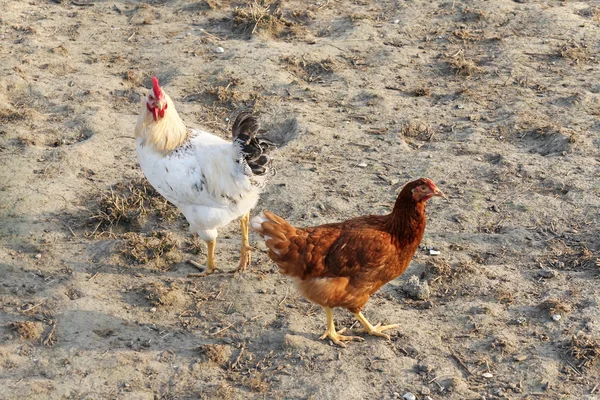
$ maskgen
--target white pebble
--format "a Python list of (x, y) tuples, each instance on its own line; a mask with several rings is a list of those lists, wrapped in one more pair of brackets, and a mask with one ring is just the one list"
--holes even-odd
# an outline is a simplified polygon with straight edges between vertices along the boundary
[(557, 314), (553, 314), (555, 315), (552, 315), (552, 319), (557, 322), (561, 320), (561, 315)]
[(407, 393), (403, 395), (403, 398), (407, 400), (416, 400), (416, 396), (412, 393), (411, 392), (407, 392)]
[(400, 20), (398, 19), (397, 19), (392, 22), (395, 24), (399, 24)]
[(156, 307), (151, 307), (153, 308), (150, 308), (149, 312), (154, 313), (158, 310), (157, 309)]
[(441, 253), (440, 251), (431, 249), (429, 251), (429, 255), (433, 256), (440, 255)]
[(361, 168), (363, 168), (367, 167), (367, 163), (359, 163), (357, 166)]
[(215, 49), (216, 53), (224, 53), (224, 51), (225, 51), (223, 47), (218, 47)]
[(42, 255), (39, 253), (35, 255), (36, 260), (37, 259), (41, 259)]
[(492, 374), (488, 372), (484, 373), (481, 376), (485, 378), (493, 378), (493, 374)]

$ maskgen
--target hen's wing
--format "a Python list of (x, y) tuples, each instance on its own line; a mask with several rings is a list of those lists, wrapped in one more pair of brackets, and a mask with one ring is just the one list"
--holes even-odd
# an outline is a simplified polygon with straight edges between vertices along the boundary
[(303, 229), (295, 228), (275, 214), (266, 211), (252, 220), (252, 228), (262, 235), (269, 250), (269, 257), (281, 267), (283, 273), (303, 279), (322, 277), (347, 277), (353, 279), (363, 279), (372, 274), (378, 274), (396, 254), (389, 234), (378, 229), (380, 217), (363, 217), (341, 223), (324, 225)]

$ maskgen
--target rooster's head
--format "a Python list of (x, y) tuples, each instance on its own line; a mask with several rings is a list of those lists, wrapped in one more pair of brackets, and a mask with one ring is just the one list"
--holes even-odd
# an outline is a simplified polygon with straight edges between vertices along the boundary
[(153, 86), (153, 90), (148, 95), (146, 101), (146, 106), (148, 110), (152, 113), (154, 121), (156, 121), (160, 118), (163, 118), (168, 105), (167, 102), (166, 96), (160, 87), (157, 78), (153, 76), (152, 80)]

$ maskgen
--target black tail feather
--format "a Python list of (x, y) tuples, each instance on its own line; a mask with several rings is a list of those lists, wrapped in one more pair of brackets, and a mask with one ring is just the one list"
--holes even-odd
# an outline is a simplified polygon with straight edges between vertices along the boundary
[(276, 148), (281, 148), (287, 144), (298, 136), (298, 124), (296, 118), (291, 118), (284, 121), (275, 121), (266, 129), (260, 129), (260, 125), (257, 118), (249, 112), (245, 111), (240, 113), (233, 124), (232, 129), (233, 141), (239, 144), (241, 149), (242, 155), (254, 175), (263, 175), (267, 172), (270, 161), (269, 153)]

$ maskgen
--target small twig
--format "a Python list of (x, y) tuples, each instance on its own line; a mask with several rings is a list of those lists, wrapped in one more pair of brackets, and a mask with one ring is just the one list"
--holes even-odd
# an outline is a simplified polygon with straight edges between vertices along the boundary
[(94, 6), (94, 4), (92, 3), (85, 3), (73, 0), (72, 1), (71, 3), (76, 6)]
[(97, 275), (99, 275), (99, 272), (96, 272), (95, 274), (88, 279), (88, 283), (89, 282), (96, 278)]
[(450, 347), (449, 348), (451, 354), (457, 361), (462, 368), (470, 375), (473, 375), (471, 371), (470, 370), (461, 359), (454, 350)]
[(204, 271), (206, 269), (205, 266), (202, 265), (198, 263), (193, 260), (188, 260), (187, 262), (191, 265), (202, 271)]
[(288, 293), (286, 293), (286, 294), (282, 300), (278, 303), (278, 306), (280, 306), (284, 303), (288, 296)]
[(73, 237), (77, 237), (77, 236), (76, 234), (70, 226), (68, 226), (69, 231), (70, 231), (73, 236)]
[(241, 349), (235, 361), (231, 364), (230, 369), (232, 369), (236, 367), (239, 363), (240, 360), (245, 350), (245, 346), (243, 345), (242, 345)]
[(132, 40), (136, 34), (138, 32), (134, 31), (127, 39), (128, 42)]
[(435, 377), (427, 383), (431, 384), (429, 383), (434, 383), (442, 390), (444, 390), (444, 387), (440, 384), (436, 380), (442, 376), (437, 376), (439, 377)]
[(42, 339), (42, 344), (46, 346), (52, 345), (54, 342), (54, 335), (56, 328), (56, 322), (54, 321), (52, 321), (51, 329), (43, 340)]
[(23, 310), (21, 311), (28, 312), (42, 305), (47, 301), (45, 300), (40, 303), (30, 307), (30, 308)]
[(230, 323), (229, 325), (209, 335), (214, 336), (225, 331), (230, 328), (234, 325), (234, 323)]
[(594, 394), (594, 393), (597, 389), (600, 384), (596, 384), (592, 389), (590, 393), (593, 394)]

